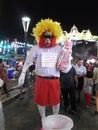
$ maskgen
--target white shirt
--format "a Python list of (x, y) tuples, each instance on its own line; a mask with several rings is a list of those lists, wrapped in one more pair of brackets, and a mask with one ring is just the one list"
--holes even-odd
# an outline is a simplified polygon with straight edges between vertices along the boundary
[(30, 63), (35, 62), (35, 73), (38, 75), (47, 77), (49, 76), (60, 77), (60, 73), (56, 68), (56, 64), (57, 60), (62, 48), (61, 46), (57, 46), (59, 45), (49, 48), (40, 48), (38, 45), (36, 46), (30, 50), (29, 54), (27, 55), (26, 62), (28, 64), (32, 64)]
[(76, 74), (81, 76), (86, 75), (87, 71), (86, 72), (86, 67), (82, 65), (80, 66), (76, 65), (75, 67), (76, 71)]

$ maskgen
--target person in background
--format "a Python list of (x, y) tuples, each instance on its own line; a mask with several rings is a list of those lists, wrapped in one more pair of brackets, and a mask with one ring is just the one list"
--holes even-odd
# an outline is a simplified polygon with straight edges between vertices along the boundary
[[(76, 88), (78, 85), (78, 81), (76, 73), (75, 68), (74, 69), (73, 65), (67, 73), (63, 71), (61, 71), (60, 79), (61, 85), (61, 90), (63, 98), (64, 104), (64, 111), (66, 112), (70, 110), (70, 111), (72, 114), (76, 114), (77, 113), (76, 100)], [(70, 107), (71, 104), (71, 109), (69, 109)]]
[(87, 109), (89, 107), (91, 100), (92, 96), (93, 84), (93, 75), (91, 71), (88, 71), (85, 77), (84, 78), (84, 82), (83, 91), (85, 95), (86, 107)]
[(4, 67), (8, 69), (11, 67), (10, 63), (7, 59), (4, 64)]
[(88, 72), (92, 72), (93, 74), (93, 66), (91, 62), (87, 62), (86, 59), (83, 64), (86, 68), (87, 72), (88, 74)]
[(83, 88), (84, 82), (84, 77), (86, 74), (87, 73), (86, 68), (83, 64), (83, 60), (79, 58), (78, 60), (77, 58), (77, 65), (75, 66), (76, 72), (78, 79), (78, 84), (77, 88), (78, 94), (78, 103), (80, 103), (81, 96), (81, 92)]
[(0, 59), (0, 77), (4, 82), (3, 86), (2, 86), (4, 90), (4, 91), (8, 97), (9, 94), (7, 88), (7, 84), (5, 84), (11, 80), (8, 78), (7, 73), (3, 65), (3, 61), (4, 60)]
[(14, 56), (11, 56), (11, 62), (10, 60), (11, 67), (15, 68), (16, 66), (16, 60)]
[(95, 97), (96, 105), (96, 109), (95, 114), (98, 114), (98, 59), (96, 62), (96, 66), (94, 67), (93, 74), (93, 78), (95, 86), (95, 94), (96, 92)]
[(72, 47), (73, 43), (69, 40), (68, 40), (64, 42), (64, 45), (58, 59), (57, 64), (57, 69), (60, 70), (60, 79), (61, 89), (61, 93), (63, 98), (64, 104), (64, 110), (65, 112), (68, 111), (68, 110), (71, 105), (71, 109), (70, 112), (74, 113), (74, 115), (77, 111), (76, 104), (76, 99), (75, 95), (76, 97), (75, 91), (78, 84), (77, 76), (76, 73), (75, 69), (72, 65)]

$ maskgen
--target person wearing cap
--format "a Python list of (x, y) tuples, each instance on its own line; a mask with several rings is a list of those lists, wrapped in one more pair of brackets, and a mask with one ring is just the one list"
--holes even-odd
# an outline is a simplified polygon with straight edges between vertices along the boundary
[[(34, 89), (34, 101), (37, 105), (38, 103), (38, 109), (41, 117), (42, 125), (43, 123), (43, 121), (46, 115), (45, 112), (45, 107), (48, 105), (52, 106), (53, 110), (53, 114), (57, 114), (59, 113), (60, 103), (60, 80), (59, 82), (60, 75), (60, 71), (56, 69), (56, 64), (58, 57), (59, 54), (62, 48), (61, 46), (57, 45), (57, 41), (59, 38), (63, 33), (62, 29), (59, 23), (48, 18), (49, 19), (41, 19), (41, 21), (37, 23), (35, 28), (33, 28), (33, 35), (36, 39), (37, 43), (37, 45), (32, 48), (26, 58), (26, 60), (23, 67), (22, 72), (19, 78), (18, 83), (20, 85), (24, 84), (25, 74), (30, 64), (33, 62), (35, 63), (35, 71), (36, 77)], [(43, 126), (42, 126), (41, 130), (43, 130)]]

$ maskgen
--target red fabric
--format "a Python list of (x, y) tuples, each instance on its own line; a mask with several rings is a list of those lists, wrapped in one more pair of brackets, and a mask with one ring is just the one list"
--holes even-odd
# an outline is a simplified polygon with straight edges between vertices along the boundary
[(35, 82), (34, 97), (34, 102), (42, 106), (50, 105), (53, 106), (51, 105), (55, 105), (59, 103), (60, 103), (60, 86), (59, 79), (48, 79), (37, 77), (36, 78)]
[[(44, 48), (46, 46), (45, 42), (45, 38), (42, 36), (39, 41), (38, 45), (42, 48)], [(49, 48), (57, 45), (56, 42), (56, 38), (54, 37), (51, 38), (51, 43), (49, 47)]]
[(85, 94), (86, 106), (89, 106), (91, 101), (91, 94)]

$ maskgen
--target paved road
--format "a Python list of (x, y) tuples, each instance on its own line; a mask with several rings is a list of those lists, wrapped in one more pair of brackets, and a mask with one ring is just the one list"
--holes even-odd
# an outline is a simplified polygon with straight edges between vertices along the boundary
[(20, 101), (18, 98), (13, 101), (9, 103), (4, 106), (5, 124), (5, 129), (8, 130), (39, 130), (40, 128), (40, 118), (39, 114), (37, 110), (37, 106), (33, 103), (33, 99), (31, 97), (29, 100), (25, 99)]
[[(37, 106), (33, 101), (33, 96), (28, 99), (26, 95), (25, 94), (25, 99), (20, 101), (19, 98), (16, 98), (9, 103), (3, 105), (4, 114), (5, 118), (5, 126), (6, 130), (40, 130), (41, 125), (40, 118), (38, 111)], [(74, 126), (72, 130), (98, 130), (98, 115), (94, 115), (95, 105), (93, 99), (90, 108), (86, 109), (85, 106), (84, 99), (80, 105), (78, 105), (78, 113), (76, 115), (72, 115), (69, 113), (65, 113), (61, 107), (60, 113), (70, 117), (73, 121), (74, 122)], [(46, 110), (48, 115), (52, 114), (52, 110), (51, 107), (48, 106)]]

